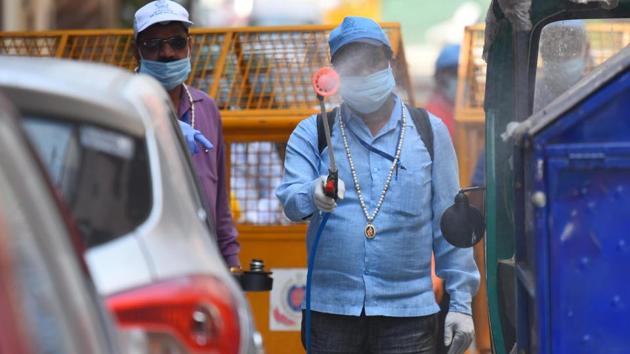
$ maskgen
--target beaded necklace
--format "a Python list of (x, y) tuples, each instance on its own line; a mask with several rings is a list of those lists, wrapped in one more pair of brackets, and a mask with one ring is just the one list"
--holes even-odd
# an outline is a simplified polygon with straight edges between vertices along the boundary
[(385, 196), (390, 186), (394, 171), (399, 161), (405, 134), (406, 126), (406, 116), (404, 107), (401, 100), (401, 113), (402, 121), (401, 132), (397, 146), (395, 155), (384, 186), (376, 206), (372, 214), (370, 214), (368, 210), (362, 194), (355, 167), (345, 132), (344, 124), (340, 114), (341, 108), (337, 112), (337, 116), (345, 150), (354, 184), (361, 207), (367, 220), (367, 224), (364, 230), (365, 236), (369, 239), (373, 239), (376, 235), (376, 229), (373, 222), (381, 207), (384, 201)]
[(189, 91), (186, 85), (184, 84), (181, 85), (183, 86), (185, 93), (186, 93), (190, 104), (191, 114), (191, 125), (195, 130), (195, 109), (192, 96)]
[[(191, 125), (195, 130), (195, 108), (192, 96), (189, 91), (186, 85), (182, 83), (183, 88), (187, 95), (190, 104), (191, 116)], [(204, 149), (205, 154), (206, 153), (210, 152), (209, 151), (208, 149)]]

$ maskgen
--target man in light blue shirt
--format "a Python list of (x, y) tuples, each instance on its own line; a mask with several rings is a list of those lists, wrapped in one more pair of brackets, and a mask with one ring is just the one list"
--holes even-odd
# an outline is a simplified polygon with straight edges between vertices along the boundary
[[(331, 213), (318, 247), (312, 279), (311, 353), (433, 353), (437, 351), (436, 335), (438, 306), (434, 297), (431, 279), (431, 255), (435, 252), (437, 273), (444, 281), (451, 300), (446, 320), (445, 341), (450, 353), (462, 353), (471, 343), (474, 333), (470, 302), (478, 289), (479, 274), (470, 249), (456, 249), (445, 241), (439, 229), (440, 216), (453, 200), (459, 189), (456, 156), (446, 127), (437, 117), (429, 116), (434, 136), (432, 160), (414, 125), (410, 112), (393, 92), (395, 84), (390, 64), (392, 52), (389, 41), (379, 25), (367, 18), (347, 17), (340, 26), (331, 32), (329, 42), (333, 66), (340, 75), (343, 103), (332, 125), (332, 144), (319, 152), (316, 115), (301, 122), (291, 135), (287, 146), (284, 178), (276, 193), (284, 206), (286, 215), (292, 220), (310, 219), (307, 240), (309, 254), (324, 211)], [(329, 163), (327, 150), (333, 148), (339, 172), (339, 197), (337, 201), (324, 195), (322, 177), (328, 173)]]

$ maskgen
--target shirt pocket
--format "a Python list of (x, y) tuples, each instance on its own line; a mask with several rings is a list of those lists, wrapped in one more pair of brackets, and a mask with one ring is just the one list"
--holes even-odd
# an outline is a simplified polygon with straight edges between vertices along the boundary
[(420, 162), (407, 160), (405, 166), (404, 170), (399, 168), (397, 177), (395, 170), (391, 185), (393, 207), (398, 215), (405, 216), (417, 216), (429, 212), (431, 197), (431, 170), (432, 166), (431, 162)]
[(216, 172), (209, 168), (207, 168), (203, 171), (202, 175), (205, 183), (208, 183), (213, 186), (216, 187), (216, 186), (218, 182), (218, 177), (216, 173)]
[(213, 164), (213, 161), (207, 156), (203, 156), (204, 153), (199, 153), (193, 156), (193, 160), (196, 173), (203, 187), (208, 190), (205, 192), (209, 193), (216, 190), (218, 182), (218, 176), (216, 170), (216, 163)]
[(200, 181), (202, 195), (205, 203), (208, 208), (211, 215), (216, 221), (217, 193), (217, 189), (218, 179), (215, 173), (207, 168), (202, 171), (198, 171), (197, 175)]

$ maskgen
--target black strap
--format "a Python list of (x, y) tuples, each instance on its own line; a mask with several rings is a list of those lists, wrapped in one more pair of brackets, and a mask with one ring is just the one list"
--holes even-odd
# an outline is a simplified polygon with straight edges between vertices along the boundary
[(427, 149), (432, 162), (434, 158), (434, 153), (433, 149), (434, 145), (433, 142), (434, 138), (429, 116), (428, 112), (424, 109), (420, 108), (407, 107), (410, 112), (418, 133)]
[[(433, 146), (433, 133), (430, 121), (429, 115), (425, 109), (417, 108), (407, 107), (412, 117), (416, 129), (429, 153), (432, 162), (434, 157)], [(317, 114), (317, 121), (318, 145), (318, 150), (320, 154), (327, 145), (324, 129), (323, 121), (320, 114)], [(334, 121), (337, 114), (338, 107), (335, 107), (332, 111), (327, 113), (328, 124), (331, 129), (331, 136), (332, 134)]]

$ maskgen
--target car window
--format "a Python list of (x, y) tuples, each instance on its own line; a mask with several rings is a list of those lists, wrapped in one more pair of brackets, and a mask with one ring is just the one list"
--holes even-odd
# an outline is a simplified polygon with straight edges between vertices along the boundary
[(97, 126), (52, 118), (30, 116), (23, 120), (24, 128), (48, 170), (54, 185), (61, 193), (72, 213), (84, 239), (86, 247), (90, 248), (113, 240), (132, 231), (148, 217), (151, 205), (151, 186), (146, 148), (140, 139)]
[[(18, 130), (12, 130), (12, 136), (5, 140), (0, 155), (0, 294), (0, 316), (3, 320), (0, 332), (5, 331), (8, 324), (19, 337), (12, 337), (12, 341), (24, 339), (24, 348), (13, 347), (8, 353), (103, 353), (107, 334), (104, 330), (107, 325), (98, 314), (100, 302), (88, 278), (79, 265), (80, 260), (69, 240), (70, 232), (64, 221), (63, 213), (50, 195), (51, 191), (36, 167), (30, 159), (29, 149), (23, 142)], [(8, 349), (0, 343), (0, 352), (5, 353), (2, 349)], [(75, 337), (80, 332), (80, 338)]]
[(63, 313), (54, 286), (51, 282), (51, 274), (47, 271), (37, 248), (33, 245), (32, 234), (25, 230), (24, 223), (29, 222), (20, 215), (11, 219), (12, 209), (6, 208), (9, 202), (20, 203), (11, 195), (13, 191), (8, 191), (0, 180), (0, 191), (8, 192), (2, 195), (2, 201), (4, 205), (0, 205), (0, 216), (5, 217), (5, 221), (14, 224), (7, 226), (17, 228), (17, 233), (6, 229), (4, 223), (0, 219), (0, 261), (2, 268), (0, 279), (0, 291), (9, 301), (2, 306), (11, 306), (0, 310), (9, 312), (13, 317), (11, 327), (15, 328), (20, 334), (31, 332), (30, 342), (24, 344), (32, 350), (36, 348), (46, 348), (47, 352), (52, 354), (68, 352), (68, 337), (67, 328), (59, 324)]
[(547, 24), (542, 30), (540, 35), (533, 107), (533, 113), (537, 112), (574, 85), (596, 67), (630, 44), (630, 21), (621, 19), (608, 19), (604, 20), (572, 20), (558, 21)]

